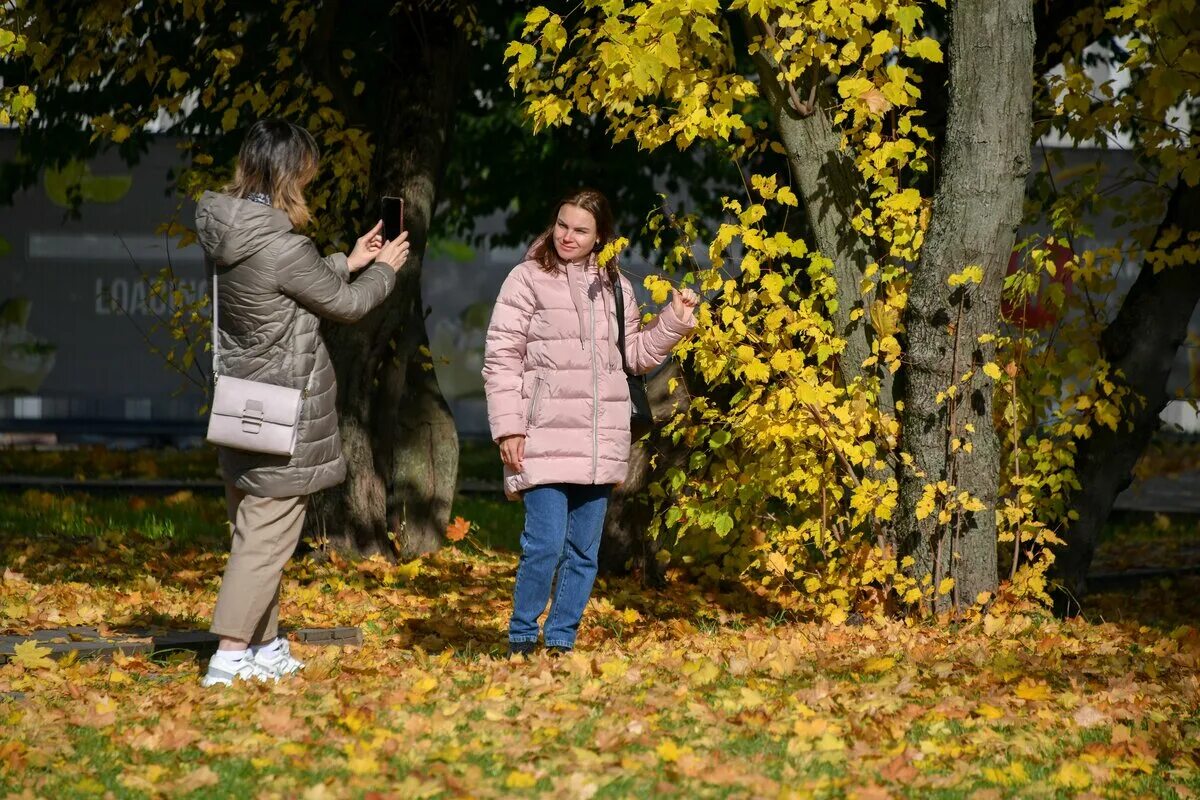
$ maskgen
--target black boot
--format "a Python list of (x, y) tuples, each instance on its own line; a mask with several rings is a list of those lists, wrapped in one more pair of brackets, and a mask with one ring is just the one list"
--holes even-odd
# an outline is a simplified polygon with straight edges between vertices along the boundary
[(508, 657), (511, 658), (518, 656), (528, 656), (534, 653), (538, 645), (536, 641), (532, 642), (509, 642), (508, 651)]

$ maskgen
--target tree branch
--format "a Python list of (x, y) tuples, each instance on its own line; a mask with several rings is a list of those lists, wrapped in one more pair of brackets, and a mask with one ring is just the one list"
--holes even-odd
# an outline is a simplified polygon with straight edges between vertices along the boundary
[(1060, 28), (1069, 18), (1090, 7), (1097, 5), (1097, 0), (1039, 0), (1034, 6), (1035, 42), (1035, 69), (1043, 73), (1053, 68), (1061, 61), (1065, 48), (1050, 49), (1055, 45), (1060, 43), (1057, 37)]
[[(800, 101), (794, 87), (784, 87), (778, 79), (782, 68), (764, 49), (760, 48), (751, 56), (759, 77), (763, 95), (771, 109), (794, 176), (804, 203), (804, 208), (818, 249), (834, 262), (834, 275), (839, 288), (839, 308), (832, 314), (837, 333), (848, 341), (841, 359), (841, 375), (847, 385), (865, 374), (861, 365), (871, 356), (871, 342), (865, 322), (850, 320), (851, 311), (862, 304), (858, 289), (866, 265), (872, 261), (869, 242), (852, 228), (851, 221), (859, 201), (865, 199), (863, 187), (854, 168), (841, 151), (840, 138), (819, 102), (820, 93), (815, 81), (808, 102)], [(742, 23), (750, 40), (765, 35), (750, 15), (742, 13)], [(885, 406), (891, 403), (890, 373), (885, 372), (880, 394)]]
[[(1078, 445), (1074, 468), (1080, 488), (1074, 494), (1072, 506), (1081, 516), (1065, 530), (1066, 549), (1058, 555), (1055, 570), (1065, 589), (1056, 599), (1060, 611), (1072, 612), (1078, 609), (1074, 601), (1086, 592), (1086, 579), (1100, 530), (1111, 512), (1115, 497), (1132, 482), (1132, 470), (1159, 424), (1159, 415), (1168, 401), (1168, 380), (1181, 343), (1185, 340), (1190, 320), (1200, 302), (1200, 263), (1190, 262), (1157, 270), (1145, 262), (1117, 313), (1101, 335), (1101, 353), (1112, 369), (1122, 371), (1127, 385), (1146, 401), (1128, 412), (1116, 432), (1102, 425)], [(1181, 181), (1173, 190), (1158, 234), (1179, 227), (1181, 241), (1200, 229), (1200, 186), (1190, 187)]]

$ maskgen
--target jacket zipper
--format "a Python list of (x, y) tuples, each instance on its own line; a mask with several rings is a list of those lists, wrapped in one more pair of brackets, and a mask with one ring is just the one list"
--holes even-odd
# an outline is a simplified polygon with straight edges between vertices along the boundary
[(599, 406), (598, 385), (596, 358), (596, 348), (595, 303), (589, 288), (589, 307), (591, 350), (591, 359), (593, 386), (592, 455), (592, 482), (596, 482), (597, 476), (598, 448), (598, 410)]
[(534, 379), (536, 380), (536, 386), (534, 390), (527, 419), (527, 427), (532, 427), (535, 417), (538, 404), (545, 382), (543, 378), (539, 377)]

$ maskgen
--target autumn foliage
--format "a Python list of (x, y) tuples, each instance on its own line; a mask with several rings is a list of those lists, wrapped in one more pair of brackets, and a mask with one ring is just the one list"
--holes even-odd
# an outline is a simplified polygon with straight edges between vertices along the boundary
[[(954, 629), (883, 622), (838, 626), (820, 622), (774, 624), (790, 612), (768, 601), (752, 580), (705, 590), (673, 573), (663, 590), (647, 590), (632, 581), (603, 581), (586, 613), (576, 654), (557, 660), (506, 661), (503, 637), (516, 553), (449, 548), (435, 556), (405, 565), (315, 557), (294, 561), (284, 575), (282, 619), (288, 627), (360, 625), (362, 648), (294, 647), (309, 665), (301, 677), (276, 685), (203, 690), (196, 655), (186, 651), (104, 660), (50, 659), (39, 645), (23, 645), (0, 673), (0, 797), (251, 796), (269, 798), (555, 797), (929, 797), (1187, 796), (1200, 790), (1196, 728), (1200, 635), (1182, 622), (1195, 617), (1196, 580), (1097, 599), (1107, 623), (1061, 622), (1030, 606), (969, 613)], [(0, 631), (11, 634), (83, 624), (116, 634), (137, 627), (202, 628), (211, 613), (223, 560), (222, 504), (216, 497), (143, 498), (130, 518), (127, 501), (30, 492), (6, 496), (0, 526)], [(1148, 548), (1194, 540), (1195, 526), (1177, 528), (1178, 542), (1153, 526), (1138, 538)], [(1147, 552), (1116, 549), (1104, 555), (1110, 565), (1146, 562)]]

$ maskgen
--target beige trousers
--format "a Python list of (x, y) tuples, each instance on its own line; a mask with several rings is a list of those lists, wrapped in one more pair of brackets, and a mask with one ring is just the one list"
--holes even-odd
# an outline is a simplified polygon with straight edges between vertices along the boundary
[(231, 551), (220, 589), (210, 631), (220, 636), (257, 643), (269, 641), (277, 636), (279, 608), (279, 588), (284, 567), (297, 546), (305, 517), (307, 497), (273, 498), (251, 496), (226, 483), (227, 509), (232, 528)]

